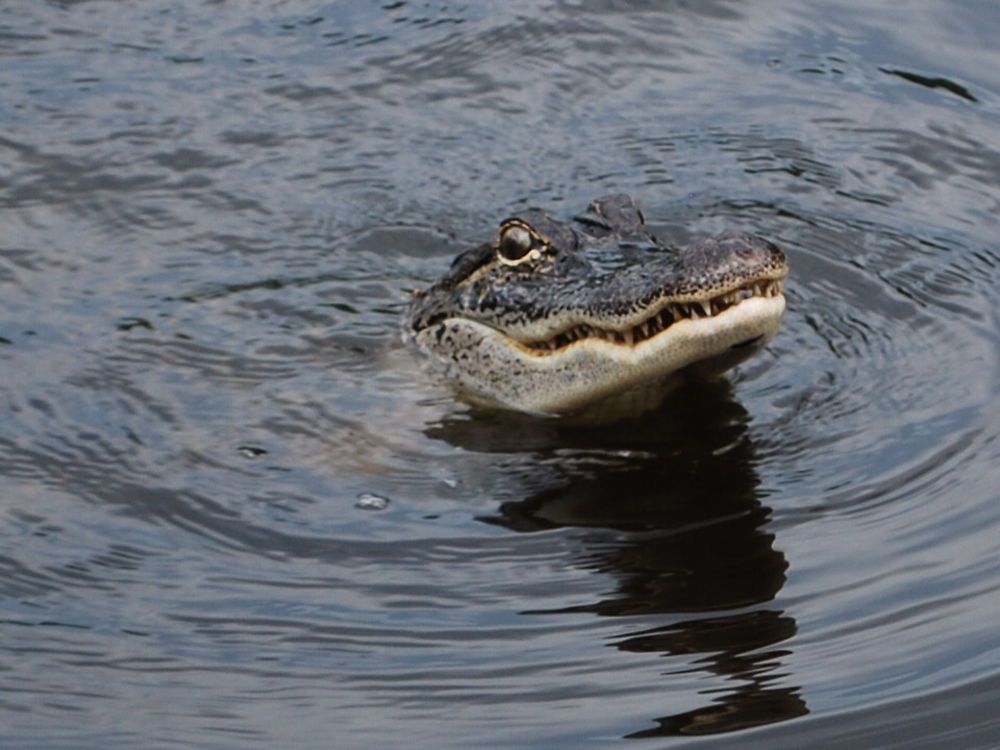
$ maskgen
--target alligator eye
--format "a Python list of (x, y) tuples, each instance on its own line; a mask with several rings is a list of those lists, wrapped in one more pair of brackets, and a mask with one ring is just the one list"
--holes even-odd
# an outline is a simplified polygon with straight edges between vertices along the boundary
[(514, 225), (503, 229), (499, 239), (498, 252), (501, 260), (511, 264), (515, 264), (524, 260), (532, 250), (534, 242), (532, 234), (522, 226)]

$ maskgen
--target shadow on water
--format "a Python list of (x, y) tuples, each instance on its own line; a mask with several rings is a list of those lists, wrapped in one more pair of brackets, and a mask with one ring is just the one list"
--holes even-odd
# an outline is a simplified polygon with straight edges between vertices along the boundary
[(641, 420), (596, 430), (571, 429), (507, 417), (484, 420), (449, 419), (428, 429), (428, 436), (471, 450), (509, 456), (528, 453), (533, 460), (512, 470), (526, 490), (524, 498), (502, 502), (496, 515), (480, 519), (522, 534), (560, 528), (578, 529), (572, 566), (615, 579), (615, 591), (594, 602), (565, 608), (524, 612), (536, 616), (584, 613), (643, 622), (641, 627), (626, 626), (612, 641), (620, 651), (678, 658), (684, 662), (680, 669), (663, 673), (671, 679), (683, 673), (721, 677), (727, 686), (696, 691), (711, 698), (696, 709), (653, 719), (658, 726), (629, 733), (628, 738), (723, 733), (782, 721), (807, 714), (809, 709), (781, 663), (791, 652), (776, 646), (796, 635), (796, 620), (770, 604), (783, 586), (788, 563), (767, 529), (772, 509), (762, 503), (747, 412), (731, 397), (727, 383), (686, 386), (660, 411)]

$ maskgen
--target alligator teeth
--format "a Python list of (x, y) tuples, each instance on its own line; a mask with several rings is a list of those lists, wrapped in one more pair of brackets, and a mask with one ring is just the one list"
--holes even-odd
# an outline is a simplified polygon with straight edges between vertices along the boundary
[(575, 342), (588, 338), (599, 338), (616, 344), (632, 346), (652, 338), (669, 327), (676, 321), (683, 319), (695, 320), (715, 316), (753, 296), (774, 297), (781, 295), (782, 283), (774, 279), (756, 282), (711, 299), (688, 302), (673, 302), (665, 304), (656, 314), (628, 329), (622, 330), (604, 330), (584, 323), (559, 333), (551, 338), (529, 345), (545, 352), (554, 352)]

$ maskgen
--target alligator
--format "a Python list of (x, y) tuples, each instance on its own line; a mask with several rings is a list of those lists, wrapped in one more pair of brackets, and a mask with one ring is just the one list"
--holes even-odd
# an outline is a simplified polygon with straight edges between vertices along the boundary
[(496, 238), (459, 254), (446, 275), (424, 291), (415, 291), (404, 330), (463, 399), (475, 405), (512, 410), (540, 416), (574, 416), (597, 422), (637, 415), (660, 404), (667, 393), (686, 378), (714, 379), (760, 350), (776, 333), (786, 305), (781, 288), (789, 270), (786, 257), (773, 243), (754, 235), (733, 231), (698, 241), (680, 250), (659, 240), (646, 227), (644, 217), (633, 199), (625, 194), (599, 198), (568, 224), (539, 209), (529, 209), (501, 223)]

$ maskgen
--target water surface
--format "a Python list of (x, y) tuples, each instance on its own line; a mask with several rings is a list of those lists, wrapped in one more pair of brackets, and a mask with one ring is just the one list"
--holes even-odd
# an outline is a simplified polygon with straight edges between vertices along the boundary
[[(980, 3), (927, 0), (884, 8), (858, 2), (543, 2), (474, 3), (151, 0), (144, 2), (12, 0), (0, 6), (0, 498), (0, 745), (22, 748), (616, 747), (995, 746), (999, 733), (1000, 335), (998, 11)], [(786, 249), (793, 267), (786, 324), (769, 349), (721, 383), (689, 388), (645, 419), (594, 431), (469, 411), (427, 378), (397, 333), (409, 291), (435, 279), (459, 249), (488, 237), (502, 217), (531, 204), (568, 216), (608, 192), (634, 193), (657, 232), (679, 243), (734, 227), (766, 235)]]

